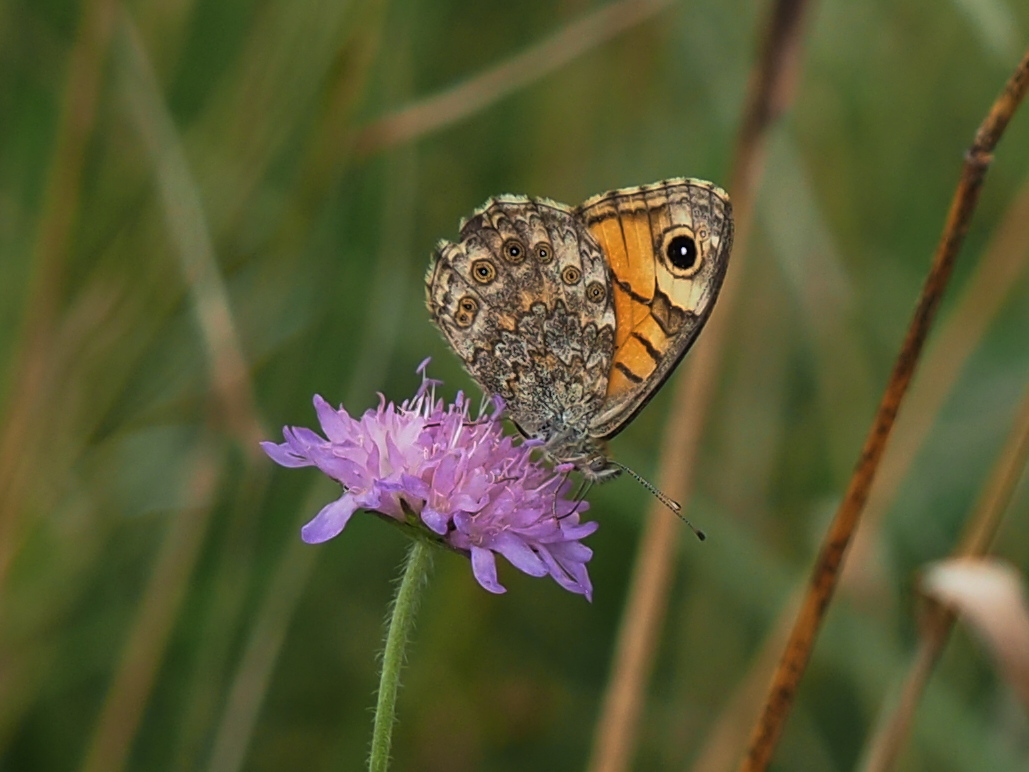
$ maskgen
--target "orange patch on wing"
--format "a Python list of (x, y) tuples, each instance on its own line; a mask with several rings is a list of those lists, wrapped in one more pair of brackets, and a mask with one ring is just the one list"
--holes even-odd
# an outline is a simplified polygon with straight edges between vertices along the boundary
[[(623, 208), (620, 218), (628, 256), (628, 264), (625, 272), (616, 274), (618, 279), (631, 285), (636, 294), (648, 299), (652, 298), (655, 284), (655, 265), (649, 219), (645, 211), (627, 212)], [(635, 303), (628, 323), (634, 327), (649, 315), (649, 306)], [(617, 321), (620, 326), (624, 323), (620, 316)]]
[[(629, 272), (629, 259), (619, 222), (616, 216), (592, 225), (591, 234), (598, 242), (607, 260), (609, 268), (615, 277), (621, 277)], [(616, 322), (616, 331), (615, 346), (619, 347), (630, 333), (630, 327), (617, 322), (617, 320), (631, 318), (633, 301), (629, 295), (617, 288), (612, 289)]]
[(616, 348), (613, 358), (606, 394), (608, 398), (616, 397), (638, 388), (640, 383), (650, 378), (663, 358), (670, 342), (652, 318), (648, 316), (647, 320), (632, 330), (624, 343)]
[(633, 298), (643, 298), (648, 301), (652, 298), (656, 281), (656, 265), (653, 249), (654, 236), (644, 202), (639, 196), (600, 202), (594, 208), (590, 214), (606, 216), (591, 226), (590, 231), (603, 251), (616, 281), (629, 287), (629, 292), (618, 289), (614, 290), (616, 325), (615, 349), (625, 344), (632, 330), (649, 316), (649, 305)]

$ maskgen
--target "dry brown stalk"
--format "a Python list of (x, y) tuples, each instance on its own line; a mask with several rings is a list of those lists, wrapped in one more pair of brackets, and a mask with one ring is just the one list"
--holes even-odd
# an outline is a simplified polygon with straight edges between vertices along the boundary
[(905, 410), (898, 418), (894, 433), (868, 497), (863, 518), (864, 524), (855, 538), (841, 579), (843, 588), (852, 585), (861, 594), (871, 590), (861, 573), (871, 560), (880, 524), (891, 506), (918, 453), (970, 358), (1029, 267), (1029, 177), (1026, 178), (980, 257), (948, 316), (941, 321), (919, 367), (918, 377), (913, 381)]
[[(903, 413), (898, 418), (893, 437), (872, 487), (863, 517), (864, 524), (855, 539), (841, 577), (841, 591), (853, 590), (863, 579), (859, 574), (863, 548), (872, 550), (878, 526), (961, 371), (1013, 289), (1029, 261), (1029, 182), (1027, 178), (968, 281), (948, 318), (938, 328), (933, 344), (927, 349)], [(775, 624), (750, 667), (706, 735), (705, 742), (693, 766), (693, 772), (713, 772), (729, 768), (735, 760), (749, 730), (746, 724), (755, 721), (762, 692), (771, 678), (797, 606), (794, 601), (784, 605)], [(927, 655), (924, 643), (908, 677), (910, 683)], [(884, 743), (885, 724), (868, 747)], [(866, 772), (883, 768), (869, 765)]]
[[(658, 486), (677, 501), (688, 502), (697, 450), (721, 364), (721, 354), (744, 263), (756, 185), (764, 165), (764, 150), (769, 129), (789, 105), (798, 70), (803, 28), (810, 6), (806, 0), (777, 0), (763, 34), (761, 53), (750, 80), (743, 123), (738, 137), (729, 189), (733, 199), (737, 233), (732, 268), (717, 309), (693, 354), (687, 375), (678, 382), (669, 425), (662, 443)], [(595, 734), (589, 769), (593, 772), (618, 772), (627, 768), (636, 744), (644, 693), (652, 666), (657, 640), (665, 617), (674, 558), (682, 525), (656, 500), (648, 513), (619, 630), (611, 675)]]
[[(918, 648), (891, 717), (880, 724), (880, 729), (870, 741), (864, 772), (885, 772), (893, 767), (909, 733), (913, 718), (928, 679), (945, 646), (956, 618), (953, 611), (931, 602), (927, 607), (921, 624), (922, 632)], [(953, 557), (977, 557), (987, 553), (1029, 459), (1029, 390), (1027, 390), (1012, 429), (969, 521), (960, 543), (953, 553)]]
[(911, 379), (978, 201), (985, 175), (992, 161), (992, 152), (1029, 87), (1029, 55), (1028, 51), (979, 128), (966, 157), (944, 229), (909, 328), (849, 485), (824, 541), (810, 580), (808, 590), (773, 680), (763, 712), (753, 732), (747, 754), (740, 766), (741, 772), (759, 772), (767, 768), (792, 706), (799, 682), (806, 668), (815, 639), (832, 597), (846, 550), (853, 536), (904, 396)]

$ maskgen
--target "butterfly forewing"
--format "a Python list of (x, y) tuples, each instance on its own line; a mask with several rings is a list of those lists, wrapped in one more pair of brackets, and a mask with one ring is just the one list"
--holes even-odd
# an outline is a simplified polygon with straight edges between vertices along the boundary
[(732, 238), (731, 206), (726, 193), (712, 184), (701, 180), (675, 179), (656, 184), (613, 191), (590, 199), (577, 211), (608, 259), (617, 320), (616, 341), (604, 405), (592, 423), (591, 435), (602, 438), (612, 437), (632, 419), (669, 376), (692, 343), (710, 313), (725, 275)]

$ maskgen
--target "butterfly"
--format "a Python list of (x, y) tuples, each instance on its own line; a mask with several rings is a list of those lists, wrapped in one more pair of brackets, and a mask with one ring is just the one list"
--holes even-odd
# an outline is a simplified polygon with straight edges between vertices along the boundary
[(709, 317), (726, 273), (733, 235), (732, 209), (727, 194), (712, 183), (696, 179), (676, 178), (644, 186), (620, 189), (594, 196), (574, 209), (548, 199), (509, 195), (492, 198), (459, 225), (460, 241), (438, 243), (426, 275), (426, 301), (432, 320), (485, 393), (502, 397), (509, 417), (525, 436), (542, 439), (545, 453), (557, 463), (572, 463), (590, 482), (615, 476), (624, 468), (607, 456), (606, 442), (630, 423), (673, 372)]

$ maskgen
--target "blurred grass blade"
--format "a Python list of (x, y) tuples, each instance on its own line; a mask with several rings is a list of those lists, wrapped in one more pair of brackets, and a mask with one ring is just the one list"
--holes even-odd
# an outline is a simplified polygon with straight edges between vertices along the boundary
[(834, 427), (828, 438), (831, 469), (843, 480), (849, 472), (853, 453), (853, 438), (861, 436), (864, 418), (874, 409), (871, 364), (856, 323), (859, 314), (851, 278), (845, 269), (841, 251), (826, 221), (793, 132), (783, 131), (771, 144), (767, 174), (769, 180), (775, 180), (776, 195), (768, 197), (758, 218), (763, 232), (769, 236), (778, 264), (795, 298), (793, 304), (802, 315), (802, 334), (808, 338), (818, 364), (815, 377), (819, 379), (817, 397), (827, 423)]
[(20, 519), (25, 508), (32, 468), (36, 465), (40, 439), (52, 429), (40, 422), (51, 394), (51, 381), (56, 375), (56, 366), (50, 359), (56, 329), (69, 243), (77, 211), (87, 146), (94, 127), (103, 71), (118, 5), (117, 0), (98, 0), (82, 5), (79, 27), (69, 59), (53, 153), (46, 181), (32, 259), (32, 276), (26, 311), (10, 372), (14, 379), (4, 401), (0, 434), (0, 563), (0, 599), (10, 564), (21, 543)]
[(195, 311), (209, 361), (213, 392), (219, 401), (222, 416), (247, 453), (253, 455), (259, 454), (258, 443), (265, 435), (256, 414), (249, 373), (210, 236), (199, 191), (193, 178), (176, 129), (160, 94), (159, 87), (137, 30), (126, 12), (120, 18), (120, 34), (117, 63), (120, 83), (130, 114), (151, 157), (169, 234), (174, 242), (184, 278), (193, 298)]
[(722, 772), (733, 767), (739, 757), (739, 749), (745, 745), (751, 727), (756, 719), (765, 687), (774, 672), (782, 647), (788, 638), (792, 616), (799, 604), (800, 592), (799, 587), (778, 617), (776, 626), (768, 631), (759, 651), (751, 658), (748, 668), (739, 680), (714, 723), (705, 734), (704, 741), (691, 768), (691, 772)]
[[(320, 553), (318, 549), (301, 541), (298, 535), (287, 544), (273, 574), (261, 606), (255, 615), (252, 628), (228, 693), (225, 708), (215, 734), (214, 744), (208, 768), (211, 772), (234, 772), (242, 768), (266, 694), (293, 612), (306, 586)], [(314, 485), (302, 508), (303, 511), (317, 511), (318, 503), (326, 499), (322, 485)]]
[(1023, 37), (1015, 15), (1006, 0), (952, 0), (954, 4), (966, 17), (981, 40), (984, 47), (997, 62), (1006, 63), (1018, 56)]
[[(358, 353), (350, 364), (344, 404), (353, 406), (365, 400), (373, 390), (380, 388), (394, 359), (406, 315), (401, 309), (407, 308), (409, 265), (415, 252), (412, 226), (418, 203), (417, 150), (409, 145), (388, 156), (385, 168), (387, 182), (379, 229), (379, 248), (367, 294), (369, 298), (369, 316), (355, 348)], [(292, 537), (282, 552), (251, 625), (243, 654), (233, 675), (224, 709), (218, 722), (208, 767), (211, 772), (235, 772), (243, 767), (290, 621), (321, 551), (301, 541), (298, 535)], [(309, 152), (308, 160), (329, 158), (339, 164), (339, 145), (328, 141), (333, 130), (345, 131), (351, 108), (362, 86), (349, 81), (326, 116), (315, 146), (320, 152)], [(388, 60), (384, 77), (390, 89), (407, 94), (412, 66), (407, 56), (397, 55)], [(304, 514), (317, 511), (326, 498), (325, 486), (319, 481), (297, 509)], [(392, 31), (394, 44), (411, 39), (411, 18)], [(385, 21), (388, 3), (380, 0), (371, 8), (377, 25)], [(357, 56), (367, 63), (374, 55), (374, 44), (362, 40)], [(322, 175), (313, 175), (312, 180), (325, 180)], [(366, 77), (367, 65), (358, 71)], [(307, 194), (313, 193), (311, 185), (305, 186)]]
[(367, 154), (424, 136), (468, 117), (554, 71), (595, 47), (651, 18), (672, 4), (671, 0), (618, 0), (590, 13), (500, 64), (438, 94), (425, 98), (371, 123), (362, 130), (356, 140), (355, 149), (358, 154)]
[(1022, 585), (1023, 578), (1015, 568), (998, 560), (968, 557), (945, 560), (931, 566), (924, 574), (921, 583), (923, 593), (952, 610), (975, 630), (989, 649), (1001, 674), (1018, 694), (1025, 709), (1029, 713), (1029, 611)]
[[(737, 139), (729, 189), (733, 202), (736, 232), (732, 265), (718, 305), (692, 354), (686, 375), (677, 381), (672, 412), (663, 436), (657, 485), (665, 494), (687, 506), (691, 495), (698, 449), (722, 364), (724, 344), (741, 283), (758, 181), (764, 171), (768, 134), (789, 103), (799, 71), (797, 64), (802, 49), (804, 24), (812, 4), (803, 0), (778, 0), (771, 5), (761, 37), (761, 52), (751, 74), (748, 96)], [(666, 616), (673, 564), (679, 533), (679, 521), (657, 501), (648, 512), (645, 528), (637, 549), (629, 592), (621, 619), (611, 671), (593, 741), (588, 769), (592, 772), (621, 772), (629, 767), (637, 742), (646, 688), (651, 674), (658, 637)]]
[[(260, 710), (263, 704), (287, 628), (320, 552), (317, 547), (303, 543), (297, 535), (289, 541), (281, 555), (250, 629), (245, 650), (234, 675), (224, 710), (218, 724), (208, 768), (210, 772), (236, 772), (243, 767)], [(345, 390), (347, 406), (358, 403), (380, 384), (393, 359), (400, 336), (404, 314), (397, 311), (398, 300), (409, 295), (402, 278), (410, 275), (406, 265), (412, 254), (410, 229), (396, 224), (410, 222), (416, 203), (417, 175), (411, 172), (416, 158), (412, 147), (390, 159), (389, 172), (392, 182), (383, 210), (380, 253), (372, 283), (372, 316), (365, 327), (359, 347), (360, 354), (351, 369), (351, 380)], [(317, 511), (326, 498), (325, 485), (315, 484), (297, 510), (304, 514)]]
[(189, 494), (189, 505), (181, 512), (173, 513), (148, 582), (137, 605), (137, 615), (126, 642), (116, 674), (105, 699), (91, 743), (82, 766), (82, 772), (119, 772), (124, 768), (166, 650), (169, 637), (188, 589), (188, 583), (200, 552), (211, 516), (215, 489), (221, 474), (221, 465), (216, 451), (206, 438), (200, 441), (194, 455)]

